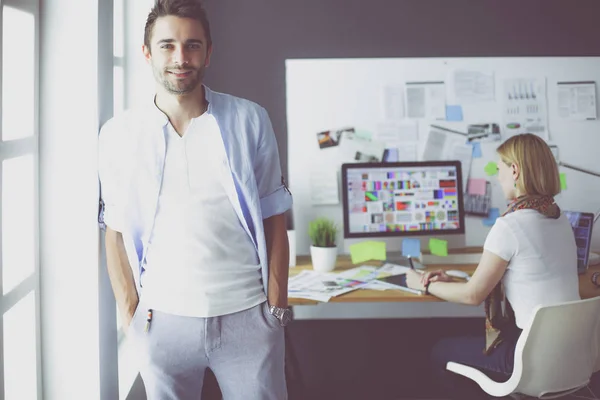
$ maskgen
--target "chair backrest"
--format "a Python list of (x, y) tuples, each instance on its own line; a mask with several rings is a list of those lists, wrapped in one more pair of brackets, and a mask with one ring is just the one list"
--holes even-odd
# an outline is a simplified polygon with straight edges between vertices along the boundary
[(600, 296), (591, 299), (581, 300), (535, 308), (530, 324), (524, 330), (516, 346), (514, 374), (521, 375), (516, 392), (540, 397), (546, 393), (559, 392), (582, 386), (588, 383), (599, 359), (600, 311)]

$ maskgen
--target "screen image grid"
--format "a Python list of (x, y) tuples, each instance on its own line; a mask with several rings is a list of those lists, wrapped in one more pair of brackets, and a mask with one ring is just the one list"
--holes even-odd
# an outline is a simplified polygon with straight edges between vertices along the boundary
[(436, 230), (454, 230), (459, 228), (459, 214), (457, 174), (455, 167), (402, 167), (400, 168), (379, 168), (351, 169), (347, 171), (348, 220), (350, 233), (426, 232)]

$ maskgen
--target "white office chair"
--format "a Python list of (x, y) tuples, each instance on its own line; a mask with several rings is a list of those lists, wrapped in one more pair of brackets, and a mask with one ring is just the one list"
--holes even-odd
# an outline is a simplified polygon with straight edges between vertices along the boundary
[(500, 383), (492, 380), (479, 370), (468, 366), (453, 362), (447, 363), (447, 370), (464, 376), (474, 381), (487, 393), (493, 396), (500, 397), (511, 395), (518, 398), (520, 394), (546, 399), (560, 397), (574, 392), (588, 385), (592, 373), (600, 367), (600, 296), (590, 299), (568, 302), (555, 305), (536, 308), (529, 325), (525, 327), (516, 345), (513, 374), (508, 381)]

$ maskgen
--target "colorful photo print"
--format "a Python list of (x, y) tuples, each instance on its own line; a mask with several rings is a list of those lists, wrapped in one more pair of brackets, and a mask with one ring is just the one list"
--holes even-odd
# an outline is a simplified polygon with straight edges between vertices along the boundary
[(320, 150), (321, 149), (338, 146), (342, 138), (343, 132), (349, 132), (354, 133), (356, 129), (352, 128), (341, 128), (343, 129), (325, 131), (323, 132), (317, 133), (317, 137)]

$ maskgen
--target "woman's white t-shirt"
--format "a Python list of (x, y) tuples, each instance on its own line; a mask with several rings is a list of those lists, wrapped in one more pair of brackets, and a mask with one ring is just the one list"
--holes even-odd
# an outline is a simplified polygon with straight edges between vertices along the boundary
[(562, 215), (557, 219), (548, 218), (533, 209), (517, 210), (497, 219), (486, 239), (484, 249), (509, 262), (507, 269), (502, 281), (507, 298), (514, 310), (517, 326), (522, 329), (532, 316), (533, 309), (538, 305), (548, 305), (580, 299), (577, 269), (577, 250), (572, 228), (566, 216)]

